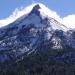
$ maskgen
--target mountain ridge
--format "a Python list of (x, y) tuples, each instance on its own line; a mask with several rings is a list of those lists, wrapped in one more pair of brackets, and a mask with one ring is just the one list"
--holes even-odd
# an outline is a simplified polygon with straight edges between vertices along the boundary
[[(39, 7), (39, 10), (42, 15), (42, 17), (46, 17), (44, 16), (49, 17), (50, 17), (60, 22), (61, 22), (59, 19), (59, 17), (56, 17), (56, 13), (54, 11), (53, 13), (55, 14), (52, 14), (52, 12), (48, 7), (41, 3), (36, 3), (32, 4), (23, 9), (22, 9), (18, 12), (17, 13), (15, 9), (15, 11), (9, 18), (10, 20), (8, 21), (11, 21), (10, 23), (9, 24), (11, 23), (12, 23), (18, 19), (20, 18), (21, 20), (21, 17), (26, 15), (26, 17), (28, 13), (29, 14), (36, 5), (39, 5), (40, 9)], [(5, 24), (4, 26), (5, 26), (9, 25), (7, 24), (8, 25)], [(47, 13), (46, 14), (46, 12), (47, 12)], [(12, 21), (11, 20), (14, 20)], [(68, 28), (68, 27), (67, 26), (67, 28)]]

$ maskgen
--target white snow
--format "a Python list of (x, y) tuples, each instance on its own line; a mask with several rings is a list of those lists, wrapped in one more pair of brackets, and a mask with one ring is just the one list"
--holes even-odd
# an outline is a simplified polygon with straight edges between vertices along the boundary
[[(36, 4), (39, 4), (41, 8), (40, 11), (43, 16), (42, 17), (46, 15), (53, 18), (59, 20), (60, 20), (59, 16), (57, 16), (57, 15), (54, 11), (50, 10), (44, 5), (40, 3), (36, 3), (32, 4), (29, 6), (22, 9), (18, 9), (18, 8), (12, 13), (13, 14), (9, 16), (9, 17), (2, 20), (0, 20), (0, 27), (4, 26), (15, 21), (17, 19), (24, 15), (27, 15), (29, 12), (30, 14), (30, 12)], [(44, 13), (45, 15), (43, 15)]]
[(55, 38), (52, 38), (53, 47), (51, 48), (56, 49), (62, 49), (61, 42), (61, 40), (57, 37), (53, 37)]
[(9, 16), (9, 17), (2, 20), (0, 20), (0, 27), (7, 25), (13, 22), (17, 19), (24, 15), (26, 15), (31, 12), (31, 11), (36, 4), (39, 4), (41, 8), (40, 10), (39, 8), (39, 10), (42, 15), (41, 17), (43, 18), (47, 16), (48, 17), (54, 18), (54, 19), (63, 24), (65, 24), (65, 26), (67, 26), (69, 28), (75, 28), (75, 23), (74, 18), (75, 20), (75, 15), (73, 15), (73, 14), (66, 17), (61, 18), (56, 12), (51, 10), (46, 7), (48, 6), (46, 6), (41, 3), (35, 3), (33, 4), (32, 4), (28, 6), (21, 9), (16, 8), (16, 10), (12, 13), (13, 14)]
[(24, 8), (20, 9), (16, 8), (14, 12), (12, 13), (13, 14), (8, 17), (4, 19), (0, 20), (0, 27), (5, 26), (13, 22), (17, 19), (24, 15), (27, 15), (32, 9), (36, 4), (32, 4)]

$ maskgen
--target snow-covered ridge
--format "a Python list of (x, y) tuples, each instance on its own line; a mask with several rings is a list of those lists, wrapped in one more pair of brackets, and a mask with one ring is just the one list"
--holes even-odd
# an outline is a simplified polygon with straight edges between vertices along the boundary
[[(47, 27), (48, 24), (50, 28), (51, 31), (51, 29), (54, 30), (58, 29), (59, 30), (67, 31), (69, 29), (67, 27), (59, 22), (51, 16), (53, 14), (51, 14), (49, 9), (45, 6), (42, 4), (32, 4), (31, 6), (27, 7), (27, 9), (28, 11), (22, 14), (21, 13), (21, 17), (20, 15), (16, 17), (18, 17), (19, 18), (15, 19), (17, 21), (11, 22), (13, 23), (9, 25), (13, 26), (16, 26), (17, 25), (19, 29), (22, 28), (23, 24), (24, 25), (34, 24), (36, 26), (34, 27), (39, 27), (44, 28), (42, 27)], [(30, 8), (32, 9), (29, 9)], [(47, 13), (48, 12), (50, 13)], [(7, 27), (8, 27), (8, 26), (7, 25)], [(49, 29), (49, 28), (48, 27), (48, 29)]]
[[(0, 20), (0, 27), (3, 26), (4, 26), (15, 21), (17, 19), (24, 15), (28, 14), (33, 8), (35, 5), (40, 4), (38, 5), (42, 8), (39, 10), (43, 16), (47, 15), (48, 16), (53, 18), (57, 20), (60, 20), (59, 16), (56, 16), (56, 13), (53, 11), (49, 9), (44, 5), (40, 3), (35, 3), (33, 4), (32, 4), (24, 8), (20, 9), (16, 9), (12, 14), (13, 15), (11, 15), (7, 18), (3, 20)], [(43, 15), (44, 13), (45, 15)], [(53, 14), (52, 15), (52, 13), (53, 13)]]
[[(74, 18), (75, 20), (75, 14), (71, 14), (66, 16), (62, 18), (61, 19), (60, 15), (56, 14), (58, 13), (54, 11), (49, 9), (48, 7), (41, 3), (36, 3), (29, 5), (30, 6), (20, 8), (16, 8), (14, 12), (8, 17), (4, 19), (0, 20), (0, 27), (5, 26), (13, 22), (17, 19), (24, 15), (25, 15), (31, 12), (31, 11), (35, 5), (39, 4), (41, 8), (42, 9), (39, 9), (40, 12), (43, 16), (41, 17), (47, 16), (53, 18), (62, 24), (64, 24), (66, 27), (71, 28), (75, 28), (75, 23)], [(65, 12), (64, 11), (64, 13), (65, 13)], [(44, 14), (45, 14), (46, 15), (44, 15)]]
[[(24, 7), (20, 9), (17, 8), (12, 14), (12, 15), (9, 16), (9, 17), (2, 20), (0, 20), (0, 27), (7, 25), (13, 22), (17, 19), (24, 15), (26, 15), (31, 12), (31, 11), (35, 5), (40, 4), (38, 5), (42, 8), (39, 9), (40, 13), (44, 16), (41, 17), (43, 17), (47, 16), (53, 18), (59, 22), (67, 26), (67, 27), (74, 28), (74, 24), (73, 26), (74, 22), (73, 20), (74, 18), (75, 18), (73, 14), (71, 19), (71, 14), (69, 18), (69, 15), (68, 18), (71, 20), (69, 21), (68, 21), (67, 17), (61, 18), (60, 17), (56, 12), (51, 10), (46, 6), (41, 3), (35, 3), (33, 4), (32, 4), (26, 7)], [(72, 22), (72, 23), (71, 24), (71, 22)], [(73, 19), (72, 19), (72, 18), (73, 18)]]

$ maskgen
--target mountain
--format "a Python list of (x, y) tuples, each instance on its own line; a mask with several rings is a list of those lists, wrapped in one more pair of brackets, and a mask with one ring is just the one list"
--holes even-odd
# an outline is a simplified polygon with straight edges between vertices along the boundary
[[(38, 63), (37, 65), (39, 66), (40, 64), (45, 65), (47, 65), (44, 63), (51, 63), (53, 64), (55, 62), (61, 63), (74, 64), (75, 62), (75, 44), (75, 30), (73, 29), (71, 30), (69, 29), (64, 25), (60, 23), (56, 20), (53, 18), (49, 16), (45, 10), (50, 10), (42, 4), (38, 3), (40, 4), (34, 4), (31, 10), (26, 14), (20, 17), (15, 21), (4, 27), (0, 28), (0, 61), (1, 65), (0, 70), (1, 72), (4, 69), (6, 69), (7, 72), (7, 67), (10, 67), (8, 68), (9, 70), (11, 66), (12, 68), (15, 64), (17, 65), (18, 63), (22, 65), (22, 68), (24, 65), (27, 73), (27, 68), (28, 69), (32, 72), (32, 67), (36, 68), (33, 65), (34, 62)], [(44, 74), (47, 75), (51, 75), (49, 74)], [(28, 65), (27, 67), (25, 66)], [(37, 68), (40, 69), (42, 68)], [(2, 67), (3, 69), (1, 69)], [(27, 75), (29, 74), (25, 74)], [(33, 75), (35, 75), (34, 73)], [(44, 75), (43, 73), (42, 75)], [(21, 69), (21, 66), (20, 67)]]

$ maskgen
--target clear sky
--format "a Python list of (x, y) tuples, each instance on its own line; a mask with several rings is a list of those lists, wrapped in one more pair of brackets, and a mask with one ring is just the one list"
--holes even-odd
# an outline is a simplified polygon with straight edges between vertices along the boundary
[(18, 8), (22, 6), (26, 6), (32, 4), (32, 2), (37, 1), (42, 3), (49, 7), (51, 9), (55, 11), (62, 17), (66, 16), (70, 14), (75, 14), (75, 0), (0, 0), (0, 19), (3, 19), (9, 16), (10, 14), (11, 16), (11, 13), (16, 9), (14, 8)]

